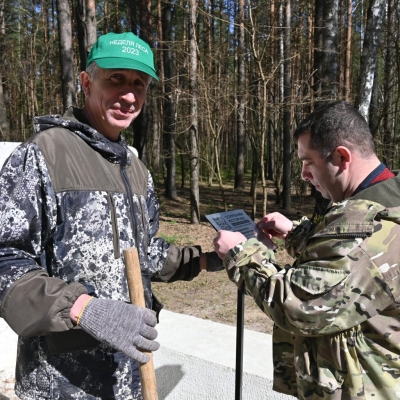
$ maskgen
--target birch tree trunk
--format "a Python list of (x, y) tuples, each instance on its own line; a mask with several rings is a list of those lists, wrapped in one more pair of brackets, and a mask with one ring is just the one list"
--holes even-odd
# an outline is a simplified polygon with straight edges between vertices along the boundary
[(74, 63), (72, 39), (72, 32), (71, 13), (68, 0), (57, 0), (57, 5), (59, 40), (60, 57), (63, 104), (64, 111), (71, 106), (76, 106), (76, 86), (74, 68)]
[(376, 83), (374, 79), (377, 66), (377, 61), (379, 42), (379, 35), (381, 28), (382, 22), (383, 6), (386, 0), (371, 0), (367, 12), (367, 21), (360, 68), (359, 95), (356, 100), (355, 106), (367, 121), (369, 120), (369, 112), (373, 87)]

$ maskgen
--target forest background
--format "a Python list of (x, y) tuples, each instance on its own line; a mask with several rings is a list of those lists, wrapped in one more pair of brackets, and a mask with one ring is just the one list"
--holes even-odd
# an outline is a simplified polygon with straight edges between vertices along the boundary
[[(200, 239), (205, 225), (204, 214), (243, 207), (254, 220), (273, 210), (278, 210), (291, 218), (302, 212), (315, 217), (322, 213), (325, 203), (313, 195), (310, 187), (301, 178), (301, 168), (291, 136), (298, 122), (319, 106), (329, 101), (343, 99), (353, 104), (368, 121), (376, 144), (378, 156), (391, 169), (399, 169), (400, 99), (400, 3), (396, 0), (172, 0), (0, 0), (0, 141), (23, 141), (32, 135), (33, 116), (47, 114), (61, 114), (70, 106), (82, 106), (84, 100), (79, 81), (79, 72), (85, 68), (87, 54), (99, 35), (111, 32), (132, 31), (153, 47), (159, 80), (151, 82), (145, 107), (133, 126), (122, 133), (129, 144), (137, 148), (139, 156), (153, 174), (161, 201), (161, 233), (171, 240), (186, 244), (191, 236), (187, 233), (173, 235), (174, 229), (191, 229)], [(211, 234), (207, 225), (207, 241)]]

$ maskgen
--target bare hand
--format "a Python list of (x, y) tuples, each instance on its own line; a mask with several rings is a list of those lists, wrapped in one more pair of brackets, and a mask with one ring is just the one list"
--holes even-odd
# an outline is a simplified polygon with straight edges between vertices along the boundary
[(267, 215), (260, 220), (256, 225), (259, 230), (269, 239), (274, 238), (278, 238), (285, 239), (288, 234), (293, 228), (293, 222), (278, 212), (274, 212)]
[(223, 259), (228, 251), (232, 248), (238, 244), (243, 242), (247, 240), (247, 239), (242, 233), (238, 232), (234, 232), (222, 230), (217, 232), (217, 236), (213, 239), (214, 248), (220, 258)]

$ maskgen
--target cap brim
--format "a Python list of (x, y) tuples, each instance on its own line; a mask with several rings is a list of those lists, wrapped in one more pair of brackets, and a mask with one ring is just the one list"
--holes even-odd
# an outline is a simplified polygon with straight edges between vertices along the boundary
[(104, 69), (126, 69), (137, 70), (145, 73), (149, 75), (153, 78), (158, 81), (158, 78), (154, 70), (147, 65), (135, 60), (130, 59), (113, 57), (114, 58), (104, 58), (94, 59), (98, 66)]

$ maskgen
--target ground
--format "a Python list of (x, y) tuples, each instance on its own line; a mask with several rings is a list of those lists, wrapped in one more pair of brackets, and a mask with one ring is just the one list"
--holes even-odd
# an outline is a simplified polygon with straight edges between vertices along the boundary
[[(156, 295), (168, 310), (230, 325), (236, 325), (237, 289), (235, 285), (228, 280), (226, 271), (210, 273), (203, 272), (193, 280), (188, 282), (182, 281), (171, 283), (154, 283), (153, 288)], [(168, 200), (162, 187), (157, 186), (157, 194), (159, 198), (161, 211), (160, 226), (158, 235), (177, 245), (201, 245), (204, 251), (213, 251), (212, 240), (215, 236), (216, 232), (205, 219), (203, 215), (224, 211), (222, 204), (219, 186), (200, 186), (200, 193), (202, 222), (198, 224), (190, 224), (190, 210), (189, 189), (178, 190), (178, 201)], [(314, 198), (308, 197), (292, 196), (292, 207), (288, 213), (283, 210), (276, 204), (272, 183), (269, 188), (267, 212), (279, 211), (292, 219), (304, 215), (311, 215), (314, 207)], [(266, 333), (272, 333), (272, 322), (255, 304), (252, 298), (245, 296), (244, 328)], [(229, 209), (243, 209), (251, 217), (252, 198), (249, 194), (249, 190), (234, 190), (228, 186), (224, 188)], [(281, 265), (291, 263), (292, 259), (287, 255), (284, 249), (280, 248), (276, 254), (277, 261)], [(257, 201), (259, 213), (261, 213), (261, 203), (262, 199), (260, 194)]]

